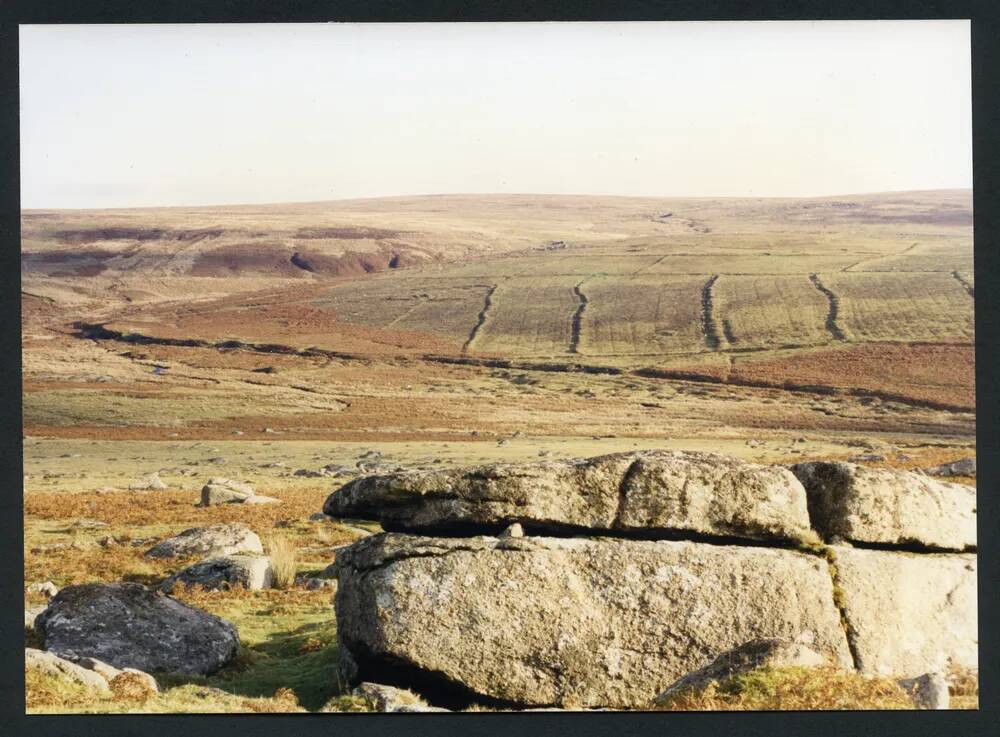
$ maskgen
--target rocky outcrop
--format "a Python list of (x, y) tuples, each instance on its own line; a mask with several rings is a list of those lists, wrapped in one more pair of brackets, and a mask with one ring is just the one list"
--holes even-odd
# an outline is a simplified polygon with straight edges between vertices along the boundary
[(172, 593), (178, 583), (207, 590), (227, 589), (239, 587), (249, 590), (260, 590), (273, 586), (274, 579), (269, 557), (264, 556), (242, 555), (231, 555), (210, 558), (195, 564), (166, 579), (159, 588), (166, 593)]
[(464, 470), (416, 471), (361, 478), (347, 484), (327, 498), (323, 511), (333, 517), (377, 518), (386, 530), (421, 532), (476, 529), (495, 533), (516, 522), (528, 529), (554, 531), (569, 528), (650, 535), (657, 531), (752, 539), (815, 540), (810, 527), (804, 488), (787, 469), (745, 463), (716, 454), (673, 452), (640, 452), (608, 455), (590, 459), (513, 464), (493, 464)]
[(836, 537), (855, 542), (894, 545), (915, 545), (929, 548), (962, 551), (976, 546), (976, 489), (964, 485), (939, 481), (911, 472), (870, 468), (842, 462), (811, 462), (794, 465), (791, 469), (807, 489), (811, 522), (826, 540)]
[(670, 701), (672, 697), (690, 690), (700, 690), (712, 681), (720, 681), (761, 668), (802, 667), (816, 667), (829, 664), (830, 659), (804, 643), (772, 638), (749, 641), (720, 655), (708, 665), (681, 678), (656, 697), (654, 703), (662, 705)]
[(796, 638), (807, 632), (818, 646), (847, 668), (851, 662), (824, 559), (791, 551), (685, 542), (548, 538), (431, 538), (389, 533), (362, 541), (338, 555), (338, 633), (347, 679), (392, 678), (414, 678), (437, 699), (537, 706), (634, 708), (648, 704), (667, 685), (733, 647), (755, 638)]
[(652, 700), (706, 679), (761, 665), (827, 665), (898, 677), (914, 677), (953, 666), (976, 669), (975, 555), (961, 552), (975, 546), (975, 490), (910, 473), (869, 469), (842, 463), (802, 463), (791, 469), (750, 464), (712, 454), (646, 451), (571, 461), (491, 465), (452, 471), (414, 471), (361, 478), (329, 496), (323, 511), (333, 517), (377, 519), (387, 532), (339, 549), (331, 572), (339, 579), (335, 603), (343, 677), (411, 689), (436, 706), (459, 707), (472, 703), (503, 708), (648, 708)]
[(833, 546), (831, 550), (845, 618), (857, 668), (863, 672), (891, 676), (913, 677), (953, 665), (977, 670), (978, 631), (976, 556), (969, 554), (911, 554)]
[(238, 554), (263, 554), (263, 547), (259, 536), (243, 524), (231, 523), (197, 528), (190, 528), (173, 537), (167, 539), (159, 543), (146, 552), (146, 556), (157, 558), (169, 558), (223, 556)]
[(119, 669), (134, 668), (142, 671), (193, 674), (210, 674), (229, 662), (240, 651), (237, 630), (226, 621), (135, 583), (102, 584), (94, 583), (66, 587), (53, 598), (44, 612), (36, 618), (35, 629), (42, 637), (46, 650), (70, 660), (87, 657), (98, 659)]

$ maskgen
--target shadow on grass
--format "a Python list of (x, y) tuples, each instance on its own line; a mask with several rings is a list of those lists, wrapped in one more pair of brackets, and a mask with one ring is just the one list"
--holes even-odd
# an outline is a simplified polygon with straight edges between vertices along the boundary
[(244, 645), (235, 661), (211, 677), (160, 676), (161, 684), (168, 687), (192, 684), (214, 687), (238, 696), (271, 698), (279, 688), (287, 688), (294, 692), (301, 706), (311, 711), (317, 710), (333, 697), (341, 694), (344, 690), (338, 671), (339, 654), (336, 642), (335, 627), (332, 622), (307, 624), (291, 630), (275, 632), (265, 640), (252, 646)]

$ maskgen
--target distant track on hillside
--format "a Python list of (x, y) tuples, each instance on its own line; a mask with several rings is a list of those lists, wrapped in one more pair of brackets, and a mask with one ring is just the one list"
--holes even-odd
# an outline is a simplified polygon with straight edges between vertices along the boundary
[(959, 271), (956, 270), (952, 272), (952, 276), (958, 281), (969, 295), (969, 296), (974, 298), (975, 294), (973, 285), (961, 275)]
[(462, 348), (462, 354), (467, 353), (469, 349), (477, 337), (480, 330), (485, 323), (489, 311), (493, 305), (492, 298), (498, 286), (499, 285), (495, 284), (488, 288), (484, 298), (484, 305), (478, 315), (476, 323), (471, 330), (468, 338)]
[(702, 291), (702, 330), (706, 346), (711, 350), (719, 350), (721, 344), (721, 340), (719, 334), (719, 327), (716, 321), (713, 311), (713, 302), (712, 289), (719, 276), (718, 274), (712, 274), (703, 286)]
[(590, 277), (585, 277), (573, 287), (573, 291), (578, 300), (578, 305), (573, 315), (571, 327), (571, 335), (568, 352), (572, 354), (579, 354), (579, 344), (581, 336), (583, 315), (589, 302), (588, 298), (582, 290), (582, 285)]
[(813, 284), (828, 300), (828, 311), (825, 324), (827, 330), (835, 340), (842, 341), (846, 340), (846, 335), (838, 324), (837, 321), (839, 314), (839, 297), (822, 283), (817, 274), (813, 273), (808, 277)]

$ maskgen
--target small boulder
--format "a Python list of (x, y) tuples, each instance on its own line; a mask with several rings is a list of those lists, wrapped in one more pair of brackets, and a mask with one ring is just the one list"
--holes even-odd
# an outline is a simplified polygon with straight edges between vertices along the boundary
[(898, 684), (909, 694), (918, 708), (933, 710), (944, 710), (949, 709), (950, 701), (949, 687), (944, 677), (938, 672), (927, 673), (915, 678), (897, 680)]
[(206, 559), (193, 565), (166, 579), (159, 588), (166, 593), (172, 593), (177, 583), (182, 583), (188, 586), (197, 586), (207, 590), (222, 589), (226, 590), (240, 586), (248, 590), (260, 590), (273, 586), (273, 573), (269, 558), (265, 556), (239, 555), (230, 555)]
[(953, 476), (959, 476), (976, 477), (977, 462), (975, 458), (965, 458), (936, 466), (922, 469), (927, 475), (948, 477)]
[(46, 606), (41, 606), (24, 609), (24, 627), (28, 630), (33, 630), (35, 625), (36, 618), (45, 610)]
[(201, 491), (201, 506), (207, 507), (215, 504), (232, 503), (243, 503), (254, 495), (254, 489), (248, 484), (220, 477), (216, 477), (209, 480), (203, 487)]
[(832, 664), (832, 659), (825, 657), (802, 642), (794, 642), (777, 638), (753, 640), (723, 653), (706, 666), (684, 676), (676, 681), (654, 699), (654, 703), (662, 705), (668, 702), (674, 695), (691, 690), (698, 690), (708, 685), (709, 681), (719, 681), (761, 668), (798, 667), (817, 667)]
[(519, 523), (514, 523), (502, 531), (498, 537), (503, 538), (520, 538), (525, 536), (523, 526)]
[(55, 596), (59, 590), (57, 586), (50, 581), (29, 584), (26, 588), (26, 593), (37, 593), (42, 595), (49, 599)]
[(50, 677), (78, 684), (103, 694), (110, 693), (108, 682), (100, 674), (82, 667), (53, 653), (31, 648), (25, 648), (25, 671), (34, 670)]
[(135, 481), (129, 485), (129, 490), (164, 490), (169, 487), (159, 477), (157, 472), (151, 474)]
[(385, 713), (410, 712), (428, 712), (433, 711), (441, 712), (449, 710), (429, 706), (423, 699), (411, 691), (390, 686), (368, 682), (363, 682), (352, 691), (352, 695), (363, 698), (373, 711)]
[(263, 554), (263, 547), (259, 536), (243, 524), (229, 523), (186, 529), (178, 535), (158, 543), (145, 554), (149, 557), (160, 558), (224, 556), (244, 553)]
[(232, 624), (220, 618), (177, 601), (161, 593), (136, 583), (93, 583), (66, 587), (50, 602), (49, 607), (36, 619), (36, 629), (42, 637), (46, 649), (56, 655), (71, 659), (92, 657), (120, 669), (133, 668), (144, 671), (207, 675), (216, 671), (235, 657), (239, 651), (239, 636)]

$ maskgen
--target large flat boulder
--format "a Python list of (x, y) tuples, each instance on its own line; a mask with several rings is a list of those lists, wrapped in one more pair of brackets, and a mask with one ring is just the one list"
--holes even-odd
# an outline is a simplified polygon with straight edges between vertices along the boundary
[(88, 657), (97, 659), (120, 669), (133, 668), (144, 671), (190, 674), (210, 674), (229, 662), (239, 652), (239, 638), (236, 630), (229, 622), (175, 600), (161, 593), (135, 583), (94, 583), (66, 587), (59, 592), (35, 621), (35, 629), (42, 637), (46, 650), (70, 660)]
[(571, 538), (436, 538), (390, 533), (367, 538), (338, 553), (336, 610), (344, 676), (351, 681), (366, 680), (415, 688), (447, 706), (447, 699), (533, 707), (598, 708), (644, 708), (666, 687), (736, 646), (758, 638), (806, 639), (841, 666), (852, 665), (845, 634), (840, 623), (827, 562), (819, 557), (783, 549), (671, 541)]
[(911, 554), (892, 551), (861, 550), (842, 546), (832, 546), (838, 585), (841, 591), (845, 617), (859, 669), (864, 672), (890, 676), (915, 677), (928, 672), (945, 671), (950, 664), (977, 670), (978, 629), (976, 556), (969, 554)]
[(792, 470), (806, 488), (812, 524), (826, 540), (837, 537), (855, 542), (900, 545), (914, 545), (929, 548), (961, 551), (976, 547), (976, 489), (964, 485), (936, 480), (917, 473), (884, 469), (875, 469), (843, 462), (808, 462), (792, 466)]
[(186, 529), (177, 535), (162, 541), (145, 553), (147, 557), (165, 558), (223, 556), (237, 554), (263, 554), (263, 547), (259, 536), (246, 526), (238, 523), (224, 523), (203, 527)]
[(588, 459), (526, 463), (500, 463), (455, 470), (410, 471), (361, 478), (346, 484), (328, 498), (322, 511), (335, 518), (376, 518), (386, 530), (419, 532), (454, 531), (498, 532), (514, 522), (534, 530), (563, 530), (570, 528), (646, 533), (660, 531), (768, 540), (815, 540), (815, 534), (810, 527), (804, 488), (788, 469), (746, 463), (726, 456), (703, 453), (645, 451), (602, 456)]

